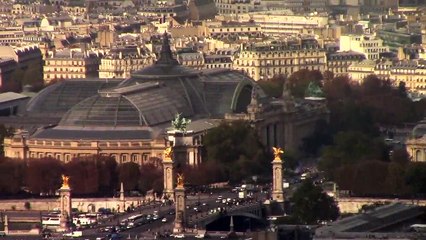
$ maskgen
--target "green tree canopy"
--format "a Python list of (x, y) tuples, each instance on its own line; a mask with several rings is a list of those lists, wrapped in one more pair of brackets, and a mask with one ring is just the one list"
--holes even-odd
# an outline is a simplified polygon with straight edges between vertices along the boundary
[(259, 139), (259, 137), (254, 129), (250, 125), (248, 122), (242, 121), (235, 121), (237, 122), (228, 123), (224, 122), (217, 127), (209, 131), (204, 138), (204, 143), (207, 153), (207, 161), (216, 163), (221, 166), (225, 174), (225, 180), (238, 181), (251, 176), (262, 174), (269, 170), (270, 162), (272, 158), (265, 150)]
[(320, 71), (316, 70), (312, 70), (302, 69), (290, 75), (289, 79), (288, 77), (288, 82), (290, 87), (290, 91), (294, 97), (301, 98), (305, 97), (305, 92), (311, 82), (315, 83), (319, 86), (321, 86), (321, 81), (323, 77)]
[(317, 224), (321, 221), (336, 220), (339, 215), (339, 210), (336, 203), (333, 198), (324, 193), (322, 188), (318, 186), (315, 186), (311, 180), (305, 180), (299, 188), (295, 191), (291, 200), (294, 203), (293, 208), (293, 215), (300, 223), (307, 224)]
[(277, 98), (281, 97), (283, 90), (283, 86), (286, 80), (286, 77), (283, 75), (277, 75), (273, 77), (273, 78), (265, 80), (261, 80), (257, 82), (258, 84), (262, 89), (268, 96)]
[(339, 132), (334, 138), (334, 144), (324, 148), (321, 155), (321, 159), (319, 163), (319, 167), (326, 172), (329, 176), (333, 176), (334, 171), (341, 166), (355, 164), (363, 160), (372, 160), (370, 159), (382, 160), (386, 154), (386, 146), (381, 138), (374, 139), (360, 132)]

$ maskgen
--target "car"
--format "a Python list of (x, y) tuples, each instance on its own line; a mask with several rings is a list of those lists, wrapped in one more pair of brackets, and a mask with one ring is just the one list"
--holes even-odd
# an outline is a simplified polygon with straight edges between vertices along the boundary
[(163, 218), (161, 221), (161, 222), (166, 223), (167, 222), (167, 218)]
[(183, 234), (178, 234), (174, 235), (174, 238), (177, 238), (181, 239), (185, 238), (185, 235)]
[(100, 228), (99, 231), (100, 232), (112, 232), (114, 228), (114, 226), (105, 226), (107, 227)]
[(70, 237), (77, 238), (82, 236), (83, 234), (83, 232), (81, 231), (72, 231), (74, 232), (63, 233), (63, 236), (66, 237)]

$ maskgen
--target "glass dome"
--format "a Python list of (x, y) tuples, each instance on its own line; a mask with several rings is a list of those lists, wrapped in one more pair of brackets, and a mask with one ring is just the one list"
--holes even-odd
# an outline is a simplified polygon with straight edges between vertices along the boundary
[(418, 124), (413, 128), (412, 133), (412, 137), (415, 138), (419, 138), (423, 137), (426, 133), (426, 120), (423, 120), (418, 123), (420, 124)]

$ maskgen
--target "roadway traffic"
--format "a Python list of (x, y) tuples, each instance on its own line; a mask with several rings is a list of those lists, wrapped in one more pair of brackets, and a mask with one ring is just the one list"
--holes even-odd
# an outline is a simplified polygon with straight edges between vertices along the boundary
[[(88, 228), (75, 230), (76, 231), (81, 231), (81, 235), (73, 239), (111, 239), (111, 235), (116, 235), (122, 238), (141, 239), (151, 239), (170, 236), (172, 232), (175, 215), (175, 206), (172, 204), (158, 202), (144, 205), (125, 213), (115, 215), (105, 219), (100, 220)], [(232, 192), (228, 190), (224, 190), (214, 193), (204, 193), (193, 195), (188, 195), (186, 205), (187, 223), (191, 229), (197, 229), (197, 220), (219, 211), (225, 208), (247, 203), (247, 201), (262, 201), (266, 200), (266, 194), (260, 191), (256, 191), (249, 197), (244, 200), (239, 196), (237, 192)], [(130, 227), (125, 221), (135, 215), (151, 216), (149, 221), (144, 221)], [(54, 234), (47, 234), (45, 238), (54, 239), (63, 239), (64, 235)], [(26, 237), (16, 237), (8, 236), (8, 239), (40, 239), (40, 236)], [(193, 237), (196, 233), (195, 231), (192, 235)]]

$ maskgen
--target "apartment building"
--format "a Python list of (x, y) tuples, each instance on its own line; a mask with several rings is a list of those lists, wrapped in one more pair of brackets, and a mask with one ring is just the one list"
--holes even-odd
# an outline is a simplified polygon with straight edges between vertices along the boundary
[(232, 60), (233, 56), (232, 55), (222, 54), (218, 53), (210, 55), (205, 55), (204, 58), (204, 68), (209, 69), (222, 68), (226, 68), (231, 69), (232, 67)]
[(215, 4), (219, 14), (225, 15), (228, 14), (239, 14), (251, 12), (253, 10), (256, 3), (252, 0), (214, 0)]
[(341, 35), (339, 44), (340, 46), (340, 51), (353, 51), (362, 53), (365, 55), (366, 59), (375, 60), (380, 58), (380, 54), (389, 51), (388, 47), (383, 45), (383, 40), (378, 38), (373, 35)]
[(0, 28), (0, 45), (16, 45), (22, 42), (24, 37), (24, 32), (22, 28), (23, 27), (3, 27), (5, 28)]
[(311, 30), (319, 28), (324, 28), (328, 23), (328, 15), (322, 14), (296, 15), (290, 11), (282, 10), (270, 11), (260, 12), (256, 12), (245, 14), (238, 15), (237, 18), (239, 22), (252, 22), (260, 26), (262, 32), (267, 35), (279, 36), (293, 34), (300, 34), (306, 32), (307, 30)]
[(45, 59), (45, 64), (43, 69), (44, 80), (46, 84), (55, 79), (73, 79), (77, 78), (98, 77), (98, 72), (100, 59), (99, 55), (93, 52), (85, 51), (79, 51), (72, 49), (66, 49), (53, 53), (52, 56)]
[(373, 74), (383, 79), (389, 79), (393, 82), (394, 86), (398, 86), (403, 81), (408, 91), (418, 93), (422, 95), (426, 95), (426, 60), (416, 59), (418, 60), (405, 60), (393, 62), (388, 60), (365, 60), (361, 62), (351, 65), (348, 69), (348, 74), (352, 79), (354, 81), (361, 83), (366, 76)]
[(108, 79), (115, 78), (120, 79), (129, 78), (132, 72), (143, 68), (152, 64), (155, 60), (155, 56), (149, 53), (147, 49), (142, 48), (138, 46), (128, 46), (124, 47), (120, 47), (112, 48), (110, 52), (103, 56), (100, 62), (99, 71), (99, 78), (104, 79)]
[(179, 63), (179, 64), (193, 68), (200, 70), (204, 68), (204, 64), (205, 62), (203, 53), (198, 51), (195, 51), (191, 49), (182, 49), (177, 51), (176, 58)]
[(369, 75), (374, 74), (374, 70), (376, 66), (376, 61), (369, 59), (367, 59), (360, 62), (351, 64), (347, 69), (348, 75), (352, 80), (358, 82), (362, 82), (364, 78), (368, 76)]
[(217, 39), (226, 38), (232, 38), (237, 39), (240, 37), (262, 37), (262, 29), (260, 25), (248, 22), (241, 23), (237, 22), (208, 22), (207, 27), (208, 35), (213, 38), (219, 38)]
[(285, 42), (257, 43), (245, 44), (241, 46), (240, 52), (233, 61), (233, 68), (244, 72), (256, 81), (264, 79), (268, 79), (280, 74), (289, 75), (299, 70), (304, 69), (324, 71), (326, 64), (326, 51), (317, 44), (313, 44), (312, 41), (299, 39), (296, 43), (291, 41)]
[(333, 72), (335, 76), (340, 75), (346, 74), (348, 69), (352, 64), (357, 63), (365, 59), (365, 58), (364, 54), (356, 52), (350, 51), (346, 51), (344, 52), (340, 52), (328, 53), (327, 56), (327, 64), (326, 69), (329, 71)]
[(327, 7), (328, 0), (302, 0), (304, 1), (296, 0), (283, 0), (283, 4), (286, 8), (290, 9), (294, 12), (312, 12), (316, 11), (321, 12), (319, 11), (324, 11), (328, 8)]

